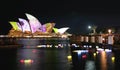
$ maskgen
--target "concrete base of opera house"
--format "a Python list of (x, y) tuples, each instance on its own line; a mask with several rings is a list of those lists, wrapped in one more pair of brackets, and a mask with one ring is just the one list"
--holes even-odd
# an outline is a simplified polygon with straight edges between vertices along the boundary
[(30, 46), (35, 46), (45, 44), (43, 45), (47, 44), (45, 45), (50, 44), (54, 44), (54, 45), (62, 43), (62, 44), (66, 43), (64, 44), (69, 43), (69, 38), (66, 38), (54, 37), (47, 38), (43, 37), (1, 37), (0, 40), (0, 45), (7, 45), (5, 44), (10, 45), (17, 45)]

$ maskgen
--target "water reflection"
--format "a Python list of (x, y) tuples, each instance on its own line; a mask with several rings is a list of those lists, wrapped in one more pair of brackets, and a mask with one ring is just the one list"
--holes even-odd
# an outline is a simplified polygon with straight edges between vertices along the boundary
[(114, 64), (115, 68), (115, 70), (120, 70), (120, 50), (114, 52), (115, 60)]
[[(11, 70), (11, 69), (14, 70), (119, 70), (120, 68), (120, 50), (112, 52), (111, 50), (107, 49), (97, 48), (97, 50), (92, 49), (82, 50), (75, 50), (71, 55), (70, 49), (65, 47), (63, 48), (55, 48), (51, 49), (47, 48), (41, 49), (43, 48), (28, 48), (10, 49), (0, 49), (0, 64), (3, 69), (4, 67), (4, 70), (8, 69)], [(31, 47), (30, 45), (29, 47)]]
[(103, 70), (107, 70), (107, 58), (106, 53), (107, 52), (103, 51), (101, 53), (101, 60), (100, 58), (101, 65), (101, 69)]
[[(64, 48), (60, 49), (59, 48), (57, 49), (46, 49), (48, 48), (44, 49), (30, 49), (32, 48), (28, 49), (22, 48), (23, 49), (18, 49), (17, 54), (18, 69), (23, 70), (29, 70), (27, 69), (34, 70), (69, 70), (70, 66), (68, 62), (67, 57), (69, 52), (65, 52), (68, 50)], [(70, 59), (70, 56), (69, 57)]]
[(115, 59), (117, 58), (116, 57), (118, 58), (120, 56), (116, 55), (117, 54), (111, 51), (113, 50), (108, 49), (104, 49), (100, 48), (95, 51), (94, 49), (80, 50), (76, 50), (72, 52), (72, 57), (73, 55), (72, 59), (73, 57), (73, 61), (72, 61), (74, 66), (73, 70), (80, 70), (78, 69), (85, 70), (116, 70), (116, 68), (120, 66), (116, 66), (119, 64), (117, 63), (116, 65), (116, 62), (118, 62), (118, 60), (120, 60), (120, 59)]
[(85, 70), (96, 70), (95, 66), (95, 62), (93, 61), (86, 61), (85, 68)]
[(16, 61), (17, 57), (16, 53), (16, 49), (5, 49), (1, 48), (0, 51), (0, 69), (3, 70), (1, 69), (6, 70), (16, 70), (17, 69), (17, 65)]
[[(38, 68), (38, 64), (37, 63), (39, 60), (39, 56), (37, 55), (40, 55), (36, 52), (39, 52), (35, 49), (18, 49), (17, 54), (17, 55), (18, 69), (23, 70), (29, 69), (28, 68), (32, 70), (33, 69), (37, 70), (36, 69)], [(34, 63), (35, 63), (35, 64), (34, 65)]]

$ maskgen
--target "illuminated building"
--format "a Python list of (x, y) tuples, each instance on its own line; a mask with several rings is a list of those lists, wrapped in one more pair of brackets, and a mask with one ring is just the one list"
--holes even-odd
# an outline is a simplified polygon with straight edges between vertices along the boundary
[(55, 31), (55, 33), (59, 33), (62, 34), (66, 32), (69, 28), (70, 27), (65, 27), (63, 28), (59, 28), (61, 29), (55, 28), (52, 29)]
[(25, 14), (27, 18), (27, 20), (22, 18), (18, 18), (19, 21), (18, 22), (14, 21), (10, 21), (9, 23), (10, 23), (12, 27), (13, 28), (9, 31), (8, 36), (12, 37), (10, 36), (15, 37), (29, 37), (27, 36), (31, 37), (29, 36), (36, 37), (67, 37), (71, 35), (72, 34), (65, 34), (65, 33), (69, 28), (70, 27), (65, 27), (58, 29), (59, 28), (55, 28), (55, 23), (47, 23), (42, 25), (38, 19), (31, 15), (27, 13), (25, 13)]

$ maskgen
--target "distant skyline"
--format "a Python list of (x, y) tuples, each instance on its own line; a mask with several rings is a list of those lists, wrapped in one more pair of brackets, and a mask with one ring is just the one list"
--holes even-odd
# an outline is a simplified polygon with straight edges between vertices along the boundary
[(90, 31), (87, 28), (88, 25), (94, 25), (98, 26), (98, 28), (110, 26), (120, 26), (120, 9), (114, 6), (110, 6), (112, 5), (110, 4), (106, 6), (105, 7), (106, 2), (105, 4), (101, 4), (101, 6), (98, 5), (93, 3), (89, 3), (89, 2), (85, 4), (85, 2), (83, 3), (76, 0), (74, 1), (57, 1), (53, 0), (49, 1), (45, 0), (46, 1), (32, 0), (23, 0), (19, 1), (6, 1), (0, 4), (0, 8), (2, 9), (0, 13), (0, 24), (1, 22), (0, 30), (0, 34), (7, 34), (11, 27), (11, 25), (7, 22), (12, 21), (18, 21), (18, 18), (26, 18), (25, 13), (28, 13), (33, 15), (38, 18), (41, 23), (44, 24), (48, 22), (54, 22), (56, 23), (55, 27), (59, 28), (64, 27), (69, 27), (71, 28), (67, 31), (70, 33), (75, 33), (79, 34), (83, 33), (87, 33)]

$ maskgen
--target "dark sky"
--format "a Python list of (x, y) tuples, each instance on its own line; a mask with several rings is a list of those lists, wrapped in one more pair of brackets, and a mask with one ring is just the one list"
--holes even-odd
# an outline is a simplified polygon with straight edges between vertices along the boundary
[(55, 22), (56, 24), (55, 28), (56, 26), (57, 28), (66, 27), (70, 27), (70, 30), (69, 28), (68, 32), (73, 34), (74, 33), (87, 33), (89, 30), (87, 28), (88, 25), (94, 25), (98, 26), (98, 28), (109, 26), (120, 26), (120, 13), (119, 4), (116, 3), (118, 2), (112, 3), (114, 2), (105, 2), (98, 1), (100, 2), (83, 1), (85, 2), (78, 0), (43, 0), (12, 0), (10, 1), (4, 0), (4, 2), (0, 2), (0, 21), (1, 25), (0, 28), (0, 34), (7, 34), (11, 26), (8, 22), (11, 21), (18, 21), (18, 19), (19, 17), (27, 19), (26, 18), (25, 13), (28, 13), (34, 16), (39, 19), (39, 21), (43, 24), (47, 23), (48, 22)]

